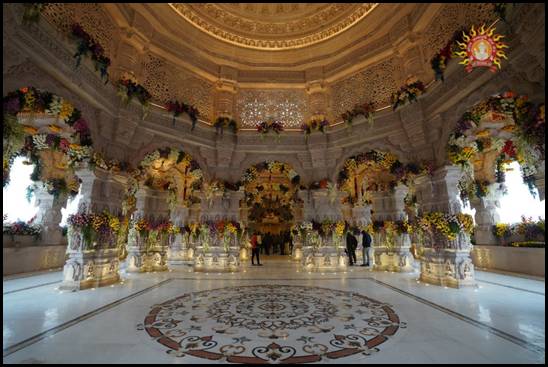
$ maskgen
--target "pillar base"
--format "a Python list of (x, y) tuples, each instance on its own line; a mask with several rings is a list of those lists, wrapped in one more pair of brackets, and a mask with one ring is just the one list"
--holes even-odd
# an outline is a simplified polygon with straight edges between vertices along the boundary
[(58, 289), (65, 290), (73, 291), (110, 285), (119, 282), (120, 278), (119, 271), (118, 248), (110, 248), (112, 249), (94, 250), (69, 253), (69, 258), (66, 263), (63, 270), (63, 280)]
[(421, 266), (421, 271), (420, 280), (431, 284), (456, 288), (468, 286), (475, 286), (476, 282), (474, 278), (474, 266), (470, 254), (470, 250), (464, 250), (442, 249), (438, 251), (431, 248), (425, 248), (420, 260)]
[(329, 246), (325, 246), (315, 250), (310, 246), (305, 246), (303, 249), (303, 256), (301, 262), (302, 271), (317, 272), (339, 272), (346, 271), (348, 266), (348, 260), (343, 251), (338, 251), (335, 247)]
[(372, 270), (377, 271), (406, 272), (414, 272), (413, 263), (413, 258), (409, 247), (396, 248), (378, 247), (374, 247), (372, 256), (374, 260)]
[(224, 252), (224, 248), (216, 247), (210, 247), (208, 251), (205, 253), (203, 247), (199, 246), (196, 249), (196, 254), (194, 262), (194, 272), (240, 272), (239, 249), (234, 247), (231, 247), (228, 252)]

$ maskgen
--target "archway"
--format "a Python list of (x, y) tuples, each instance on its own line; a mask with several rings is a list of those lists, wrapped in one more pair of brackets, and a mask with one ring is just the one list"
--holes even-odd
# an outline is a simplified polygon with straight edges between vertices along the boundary
[[(472, 207), (476, 209), (476, 225), (475, 236), (476, 244), (496, 244), (497, 240), (492, 232), (492, 228), (499, 220), (497, 212), (498, 200), (505, 191), (505, 174), (508, 164), (515, 161), (519, 162), (523, 180), (529, 187), (532, 194), (535, 195), (535, 186), (541, 176), (543, 181), (544, 172), (545, 148), (544, 138), (545, 134), (544, 105), (535, 105), (529, 101), (526, 96), (519, 96), (510, 91), (487, 98), (473, 106), (464, 113), (449, 137), (447, 148), (449, 160), (463, 169), (464, 173), (458, 185), (462, 201), (470, 201)], [(544, 186), (538, 189), (544, 197)]]
[(34, 184), (28, 188), (37, 196), (37, 204), (40, 208), (35, 222), (42, 226), (42, 244), (63, 244), (59, 225), (61, 218), (61, 209), (66, 203), (68, 197), (73, 197), (79, 192), (80, 180), (74, 173), (74, 165), (91, 156), (91, 133), (86, 120), (82, 118), (81, 112), (65, 99), (49, 92), (32, 87), (23, 87), (3, 97), (4, 110), (3, 119), (3, 187), (8, 184), (11, 165), (16, 157), (25, 155), (25, 163), (34, 167), (30, 177)]
[(297, 194), (299, 187), (300, 177), (290, 165), (277, 161), (266, 161), (254, 165), (245, 171), (242, 177), (245, 195), (244, 202), (247, 223), (250, 231), (261, 233), (263, 238), (263, 247), (266, 254), (290, 255), (289, 243), (291, 226), (297, 221), (302, 219), (302, 201)]

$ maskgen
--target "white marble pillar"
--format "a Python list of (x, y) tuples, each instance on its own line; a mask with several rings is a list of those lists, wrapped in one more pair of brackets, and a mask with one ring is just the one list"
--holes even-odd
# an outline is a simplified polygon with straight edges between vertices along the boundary
[[(190, 257), (189, 248), (190, 245), (188, 237), (188, 233), (178, 233), (171, 236), (170, 245), (167, 252), (168, 264), (169, 268), (186, 268), (190, 265), (192, 265), (192, 258)], [(171, 210), (170, 219), (173, 224), (178, 227), (181, 227), (188, 223), (189, 217), (189, 208), (181, 205), (177, 205)]]
[(541, 201), (545, 199), (545, 161), (543, 160), (540, 164), (537, 172), (535, 175), (535, 186), (537, 187), (539, 194), (539, 200)]
[[(59, 289), (68, 290), (76, 290), (109, 285), (118, 282), (120, 278), (118, 252), (116, 237), (111, 238), (108, 243), (87, 243), (80, 231), (70, 228), (67, 235), (68, 240), (67, 259), (63, 271), (63, 280)], [(79, 212), (87, 212), (100, 213), (105, 209), (114, 214), (120, 213), (124, 190), (123, 185), (113, 179), (110, 173), (99, 168), (92, 170), (87, 168), (77, 167), (75, 173), (82, 181), (80, 191), (82, 197), (79, 204)]]
[(40, 244), (45, 245), (58, 245), (66, 243), (66, 239), (62, 236), (62, 230), (60, 226), (62, 215), (61, 209), (66, 205), (68, 196), (65, 194), (61, 194), (56, 198), (52, 195), (48, 193), (46, 188), (42, 184), (36, 185), (35, 195), (36, 197), (35, 206), (39, 207), (35, 223), (41, 225), (41, 233)]
[(475, 215), (475, 224), (474, 237), (476, 245), (495, 245), (499, 244), (499, 241), (493, 233), (493, 226), (500, 221), (500, 217), (497, 211), (500, 206), (499, 200), (502, 194), (502, 192), (498, 189), (499, 185), (497, 182), (488, 186), (488, 194), (484, 197), (474, 197), (470, 199), (470, 206), (476, 210)]
[(372, 208), (372, 205), (357, 205), (353, 207), (352, 207), (351, 211), (352, 215), (352, 222), (357, 225), (360, 226), (365, 226), (371, 223), (372, 221), (372, 216), (371, 212)]
[[(428, 283), (458, 288), (464, 286), (475, 285), (474, 268), (470, 254), (471, 250), (471, 242), (468, 234), (460, 233), (455, 240), (450, 240), (437, 231), (430, 235), (424, 235), (420, 260), (421, 264), (421, 280)], [(424, 179), (417, 180), (417, 193), (421, 207), (421, 214), (431, 211), (437, 211), (449, 214), (457, 214), (462, 211), (457, 185), (462, 173), (461, 168), (454, 166), (444, 166), (435, 171), (431, 181), (432, 192), (428, 193), (426, 189), (429, 185), (428, 180)]]

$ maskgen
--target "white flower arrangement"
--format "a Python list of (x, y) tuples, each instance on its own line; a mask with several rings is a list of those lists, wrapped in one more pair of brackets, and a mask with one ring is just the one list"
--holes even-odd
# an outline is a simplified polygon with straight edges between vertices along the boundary
[(45, 112), (52, 115), (56, 116), (60, 113), (62, 108), (63, 100), (61, 97), (57, 96), (53, 96), (50, 104), (48, 110), (47, 108)]
[(69, 148), (68, 153), (70, 160), (72, 163), (81, 161), (91, 156), (91, 148), (86, 146), (75, 145), (71, 145)]
[(198, 180), (203, 177), (203, 173), (201, 169), (196, 169), (190, 172), (191, 177), (195, 180)]
[(302, 223), (301, 222), (300, 229), (307, 230), (307, 231), (312, 230), (313, 227), (311, 222), (306, 221)]
[(147, 167), (151, 165), (154, 161), (160, 158), (160, 154), (158, 150), (156, 150), (146, 156), (145, 156), (141, 163), (142, 168), (143, 167)]
[(288, 173), (288, 176), (291, 181), (295, 176), (297, 176), (298, 175), (296, 171), (292, 169), (290, 169)]
[(50, 148), (46, 142), (46, 134), (37, 134), (32, 136), (33, 142), (34, 145), (37, 150), (42, 150)]
[(168, 160), (174, 164), (176, 163), (179, 155), (179, 151), (174, 149), (172, 149), (169, 154), (168, 156)]

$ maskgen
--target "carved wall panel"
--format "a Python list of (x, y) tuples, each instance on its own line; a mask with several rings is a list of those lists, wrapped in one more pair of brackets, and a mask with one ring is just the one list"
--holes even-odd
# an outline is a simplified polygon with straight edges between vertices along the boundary
[(398, 87), (394, 77), (397, 73), (398, 67), (394, 59), (387, 59), (352, 76), (337, 82), (331, 86), (333, 114), (338, 121), (341, 115), (344, 111), (352, 109), (357, 104), (361, 104), (368, 101), (376, 103), (378, 108), (390, 104), (390, 96)]
[(489, 3), (480, 3), (458, 4), (445, 4), (426, 29), (423, 40), (423, 50), (426, 60), (429, 61), (440, 49), (444, 47), (455, 31), (462, 27), (468, 28), (472, 25), (478, 25), (485, 24), (489, 26), (496, 20), (496, 16), (493, 11), (493, 4)]
[(71, 25), (76, 22), (81, 24), (85, 31), (89, 33), (96, 41), (100, 43), (104, 50), (106, 55), (112, 59), (119, 40), (119, 32), (117, 32), (117, 27), (101, 4), (93, 3), (80, 3), (76, 4), (56, 3), (51, 3), (46, 8), (43, 14), (44, 18), (55, 26), (65, 34), (70, 34)]
[(242, 127), (251, 128), (255, 128), (256, 124), (266, 120), (270, 117), (280, 121), (287, 128), (300, 128), (307, 114), (307, 97), (304, 90), (263, 90), (250, 89), (246, 90), (240, 90), (237, 97), (237, 115), (241, 123)]

